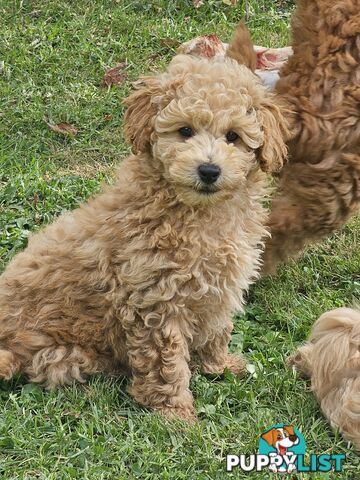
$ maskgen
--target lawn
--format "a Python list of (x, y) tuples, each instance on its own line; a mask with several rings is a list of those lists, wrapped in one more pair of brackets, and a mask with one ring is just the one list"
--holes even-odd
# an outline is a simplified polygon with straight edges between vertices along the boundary
[[(8, 383), (0, 382), (0, 479), (80, 479), (147, 479), (196, 480), (234, 478), (247, 478), (247, 473), (225, 473), (225, 454), (256, 453), (260, 433), (275, 423), (292, 423), (305, 435), (309, 453), (347, 453), (344, 474), (303, 474), (302, 478), (360, 478), (360, 463), (356, 453), (325, 422), (307, 384), (285, 368), (285, 357), (305, 339), (314, 320), (326, 309), (350, 304), (360, 296), (360, 222), (358, 218), (318, 246), (310, 248), (300, 260), (280, 269), (278, 275), (260, 282), (251, 289), (245, 315), (236, 316), (232, 350), (244, 352), (250, 364), (248, 377), (240, 380), (229, 374), (221, 378), (203, 376), (195, 372), (192, 385), (200, 422), (193, 428), (177, 422), (168, 423), (135, 404), (126, 392), (126, 380), (95, 377), (85, 385), (76, 385), (54, 392), (47, 392), (21, 378)], [(121, 101), (139, 74), (161, 69), (174, 55), (176, 44), (204, 33), (215, 32), (226, 41), (246, 9), (240, 1), (235, 7), (218, 0), (206, 0), (198, 10), (189, 1), (55, 0), (30, 1), (2, 0), (0, 6), (0, 271), (12, 256), (26, 245), (28, 235), (64, 211), (73, 208), (99, 189), (101, 181), (110, 182), (115, 168), (129, 151), (122, 134), (123, 107)], [(282, 47), (289, 43), (288, 27), (293, 1), (249, 0), (248, 23), (255, 43)], [(126, 82), (108, 89), (101, 86), (105, 71), (121, 62), (126, 62)], [(68, 123), (79, 129), (76, 136), (64, 136), (51, 130), (46, 124)], [(253, 473), (253, 478), (269, 479), (270, 473)]]

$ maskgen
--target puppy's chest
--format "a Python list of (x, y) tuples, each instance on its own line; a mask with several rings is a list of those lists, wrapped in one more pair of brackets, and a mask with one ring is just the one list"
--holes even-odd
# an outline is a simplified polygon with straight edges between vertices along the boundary
[(175, 277), (178, 272), (186, 272), (188, 281), (178, 285), (178, 292), (183, 295), (187, 303), (194, 307), (196, 303), (219, 304), (229, 292), (241, 290), (239, 280), (244, 274), (244, 253), (240, 238), (236, 238), (236, 233), (227, 231), (225, 235), (216, 230), (216, 225), (211, 235), (204, 230), (187, 238), (178, 237), (178, 248), (168, 250), (179, 267), (174, 272)]
[[(237, 241), (224, 237), (216, 240), (208, 243), (202, 239), (199, 243), (188, 245), (186, 250), (181, 248), (173, 257), (188, 271), (188, 280), (184, 282), (179, 282), (177, 288), (176, 302), (180, 308), (183, 320), (187, 323), (187, 330), (191, 332), (191, 344), (194, 349), (203, 344), (209, 334), (217, 335), (224, 328), (224, 324), (230, 320), (232, 312), (243, 309), (243, 290), (248, 287), (250, 280), (249, 272), (253, 273), (253, 266), (246, 265), (246, 257), (241, 246)], [(178, 272), (174, 272), (175, 279)]]
[(166, 308), (165, 303), (171, 303), (173, 309), (190, 318), (208, 316), (210, 309), (215, 316), (214, 310), (233, 310), (242, 307), (242, 291), (249, 286), (250, 280), (254, 273), (257, 254), (249, 234), (240, 229), (241, 222), (234, 220), (230, 226), (227, 222), (213, 222), (210, 225), (197, 219), (187, 223), (167, 216), (166, 221), (156, 224), (155, 221), (143, 225), (136, 242), (129, 242), (127, 249), (118, 251), (111, 259), (115, 264), (118, 279), (124, 293), (128, 298), (127, 302), (142, 309)]

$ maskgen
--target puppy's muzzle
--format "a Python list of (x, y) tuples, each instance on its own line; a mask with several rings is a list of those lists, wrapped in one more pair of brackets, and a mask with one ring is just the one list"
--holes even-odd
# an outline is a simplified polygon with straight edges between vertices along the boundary
[(215, 183), (219, 177), (220, 176), (221, 170), (218, 166), (214, 164), (206, 163), (207, 164), (203, 164), (199, 165), (198, 170), (198, 175), (200, 179), (203, 183), (207, 185), (211, 185)]

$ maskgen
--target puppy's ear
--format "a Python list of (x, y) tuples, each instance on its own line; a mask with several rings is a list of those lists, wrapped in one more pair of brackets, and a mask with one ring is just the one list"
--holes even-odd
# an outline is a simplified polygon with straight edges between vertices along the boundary
[(277, 438), (277, 430), (273, 428), (273, 429), (270, 430), (261, 435), (261, 438), (265, 440), (269, 445), (274, 446)]
[(286, 432), (290, 435), (292, 436), (295, 435), (294, 428), (295, 427), (288, 425), (286, 425), (283, 427)]
[(126, 139), (130, 142), (134, 153), (146, 152), (150, 146), (150, 139), (153, 128), (153, 120), (158, 111), (162, 90), (159, 77), (146, 76), (134, 83), (135, 91), (122, 101), (127, 107), (124, 118), (124, 127)]
[(244, 21), (242, 20), (239, 24), (236, 29), (233, 37), (226, 52), (226, 56), (235, 60), (239, 63), (246, 66), (253, 71), (255, 71), (257, 62), (257, 58), (249, 32), (246, 26)]
[(272, 100), (265, 100), (262, 104), (258, 111), (259, 118), (262, 124), (264, 135), (264, 144), (259, 148), (257, 153), (260, 167), (264, 172), (276, 173), (281, 169), (287, 156), (287, 147), (285, 143), (290, 134), (288, 129), (287, 122), (283, 114), (281, 106)]

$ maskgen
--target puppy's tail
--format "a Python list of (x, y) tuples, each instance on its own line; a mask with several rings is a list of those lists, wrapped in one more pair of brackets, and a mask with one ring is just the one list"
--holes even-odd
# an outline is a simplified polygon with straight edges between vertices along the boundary
[(253, 71), (255, 71), (257, 63), (257, 58), (252, 41), (250, 35), (249, 31), (246, 26), (244, 21), (242, 20), (237, 27), (227, 50), (226, 56), (236, 60), (239, 64), (243, 64), (249, 68)]

